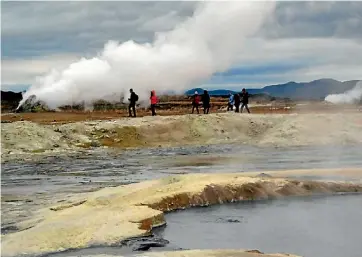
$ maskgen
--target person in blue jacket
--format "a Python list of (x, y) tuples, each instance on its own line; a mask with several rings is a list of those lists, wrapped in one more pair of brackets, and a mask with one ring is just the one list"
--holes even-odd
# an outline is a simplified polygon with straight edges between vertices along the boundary
[(230, 91), (229, 95), (228, 106), (227, 111), (231, 110), (232, 111), (233, 111), (234, 101), (234, 96)]

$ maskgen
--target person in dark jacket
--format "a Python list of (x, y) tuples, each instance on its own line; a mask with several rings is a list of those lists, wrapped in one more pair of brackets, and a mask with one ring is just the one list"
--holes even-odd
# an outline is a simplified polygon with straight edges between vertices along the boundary
[(198, 114), (199, 114), (199, 110), (198, 107), (200, 103), (200, 96), (199, 96), (197, 91), (195, 91), (195, 93), (192, 98), (193, 99), (192, 102), (192, 113), (194, 113), (194, 109), (196, 108)]
[(133, 117), (137, 117), (136, 116), (136, 108), (135, 110), (137, 99), (138, 101), (138, 97), (137, 94), (132, 90), (134, 89), (130, 89), (130, 98), (127, 100), (129, 100), (129, 104), (128, 108), (129, 112), (129, 117), (132, 117), (131, 109), (132, 111), (133, 109), (133, 115), (134, 113)]
[(241, 97), (241, 101), (242, 105), (241, 107), (241, 111), (242, 113), (244, 106), (249, 114), (250, 112), (250, 111), (248, 107), (249, 95), (245, 88), (242, 89)]
[(209, 114), (210, 104), (210, 96), (207, 90), (204, 90), (204, 95), (203, 93), (202, 100), (203, 104), (204, 114)]
[(239, 113), (240, 103), (240, 95), (239, 93), (235, 93), (234, 96), (234, 100), (235, 112)]

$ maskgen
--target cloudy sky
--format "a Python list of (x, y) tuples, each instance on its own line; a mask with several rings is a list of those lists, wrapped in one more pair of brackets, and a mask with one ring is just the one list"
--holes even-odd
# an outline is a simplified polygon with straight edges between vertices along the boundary
[[(107, 41), (114, 40), (122, 42), (132, 40), (141, 43), (152, 42), (155, 32), (168, 31), (194, 13), (196, 2), (113, 2), (83, 2), (2, 2), (1, 16), (2, 22), (1, 32), (2, 56), (2, 90), (20, 91), (26, 88), (34, 82), (35, 77), (45, 74), (52, 69), (65, 67), (82, 56), (91, 57), (100, 52)], [(362, 79), (362, 2), (346, 2), (278, 2), (274, 13), (257, 34), (245, 42), (240, 62), (224, 73), (216, 74), (202, 85), (208, 88), (235, 88), (241, 85), (248, 87), (257, 87), (291, 81), (309, 81), (321, 78), (332, 78), (340, 80)]]

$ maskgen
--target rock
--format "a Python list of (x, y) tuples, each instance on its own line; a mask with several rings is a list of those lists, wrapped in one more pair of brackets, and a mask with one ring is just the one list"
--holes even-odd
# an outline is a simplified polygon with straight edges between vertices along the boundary
[(1, 234), (6, 234), (18, 231), (19, 230), (18, 227), (11, 225), (7, 226), (1, 227)]
[(152, 247), (165, 247), (168, 243), (169, 245), (169, 241), (152, 235), (153, 236), (149, 236), (134, 238), (128, 239), (121, 242), (121, 245), (129, 247), (131, 247), (133, 251), (147, 251)]
[(252, 253), (264, 254), (264, 253), (258, 250), (248, 250), (245, 252)]
[(102, 145), (97, 141), (91, 141), (90, 146), (93, 147), (99, 147)]
[(236, 219), (227, 219), (226, 221), (230, 223), (240, 223), (240, 221)]
[(256, 176), (258, 177), (263, 177), (268, 178), (272, 178), (272, 176), (268, 174), (264, 173), (261, 173)]
[(218, 217), (217, 222), (226, 223), (240, 223), (241, 221), (237, 219), (229, 218), (219, 218)]
[(31, 95), (24, 103), (20, 108), (15, 111), (18, 112), (38, 112), (47, 111), (51, 111), (49, 107), (47, 106), (45, 102), (38, 100), (37, 100), (35, 95)]

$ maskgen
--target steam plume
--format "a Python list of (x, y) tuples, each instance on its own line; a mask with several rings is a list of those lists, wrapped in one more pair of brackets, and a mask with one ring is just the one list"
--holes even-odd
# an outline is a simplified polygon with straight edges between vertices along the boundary
[(336, 104), (355, 104), (362, 103), (362, 81), (359, 81), (354, 88), (345, 92), (341, 94), (332, 94), (328, 95), (325, 99), (325, 101), (330, 102)]
[(275, 4), (271, 2), (260, 2), (232, 1), (210, 2), (200, 2), (192, 17), (175, 27), (172, 31), (161, 33), (156, 33), (153, 43), (138, 44), (132, 41), (128, 41), (121, 44), (112, 40), (106, 43), (102, 52), (95, 57), (90, 59), (83, 58), (63, 70), (53, 70), (47, 75), (37, 78), (36, 82), (24, 95), (19, 107), (32, 95), (36, 95), (37, 100), (43, 100), (50, 108), (55, 108), (61, 105), (84, 102), (89, 103), (100, 98), (111, 101), (117, 101), (123, 95), (127, 100), (129, 89), (133, 88), (142, 100), (147, 101), (150, 90), (154, 89), (160, 93), (167, 90), (183, 90), (192, 84), (208, 78), (214, 73), (225, 71), (233, 64), (238, 61), (238, 55), (242, 49), (243, 41), (257, 32), (263, 22), (274, 10)]

